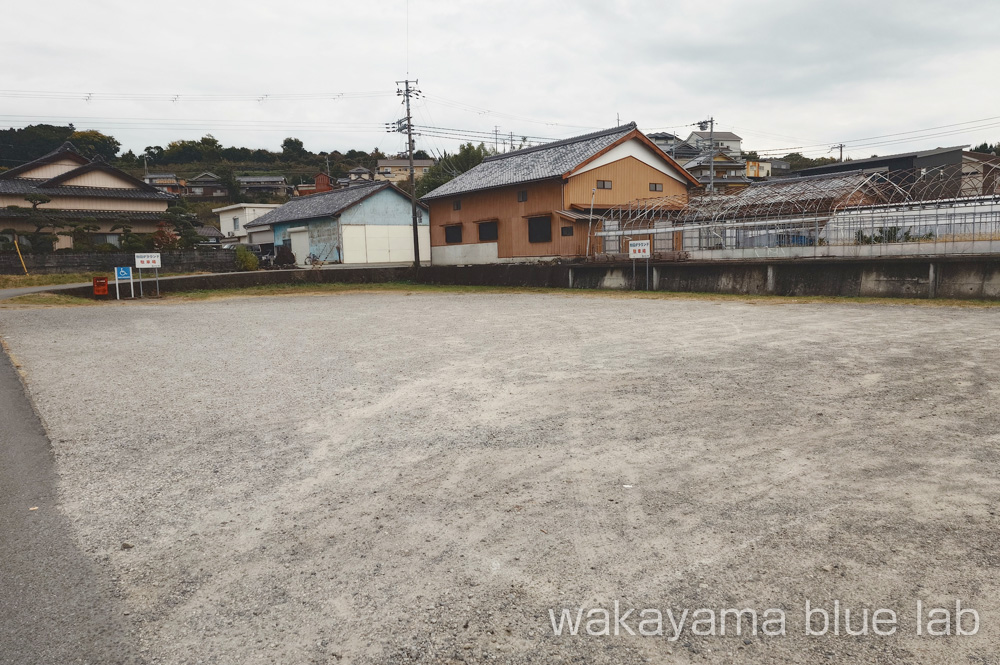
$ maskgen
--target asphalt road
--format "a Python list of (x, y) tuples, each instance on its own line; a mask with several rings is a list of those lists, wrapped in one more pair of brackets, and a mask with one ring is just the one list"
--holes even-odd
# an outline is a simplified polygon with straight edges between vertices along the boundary
[(72, 537), (72, 526), (60, 507), (52, 451), (45, 432), (6, 353), (0, 352), (0, 537), (0, 663), (6, 665), (108, 663), (141, 663), (124, 623), (122, 604), (114, 597), (114, 586), (94, 561), (82, 551)]

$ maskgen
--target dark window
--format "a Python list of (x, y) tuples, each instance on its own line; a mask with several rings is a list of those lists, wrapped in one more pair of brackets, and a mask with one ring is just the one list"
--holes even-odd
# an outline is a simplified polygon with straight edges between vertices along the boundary
[(561, 226), (561, 236), (574, 236), (574, 226)]
[(453, 210), (461, 210), (461, 200), (456, 200), (454, 201), (453, 202)]
[(663, 190), (663, 184), (661, 183), (649, 183), (649, 190), (651, 191), (658, 192), (662, 192)]
[(496, 221), (490, 221), (488, 222), (482, 222), (478, 224), (478, 231), (479, 241), (496, 241), (498, 238), (498, 229)]
[(605, 189), (609, 190), (612, 189), (612, 181), (608, 180), (597, 180), (597, 189)]
[(529, 218), (528, 223), (528, 239), (530, 243), (551, 242), (552, 238), (551, 220), (548, 215), (543, 217), (537, 217)]
[(527, 190), (519, 190), (517, 196), (517, 201), (520, 202), (525, 202), (527, 199), (527, 194), (528, 194)]
[(462, 225), (453, 225), (451, 226), (445, 226), (445, 239), (446, 243), (462, 243)]

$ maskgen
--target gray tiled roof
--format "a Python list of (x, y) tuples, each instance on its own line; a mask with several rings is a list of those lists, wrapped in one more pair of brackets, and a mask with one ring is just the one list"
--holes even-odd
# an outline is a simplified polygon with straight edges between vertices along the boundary
[(691, 134), (698, 137), (698, 138), (705, 139), (713, 138), (715, 140), (736, 141), (740, 141), (743, 139), (733, 132), (719, 131), (710, 132), (708, 131), (695, 131)]
[(195, 228), (196, 233), (200, 236), (205, 237), (224, 237), (221, 231), (213, 226), (203, 225)]
[[(62, 210), (46, 208), (40, 208), (46, 217), (57, 219), (74, 220), (92, 218), (100, 220), (162, 221), (166, 219), (166, 212), (142, 211), (105, 211), (83, 210)], [(15, 210), (8, 208), (0, 208), (0, 218), (10, 219), (31, 217), (31, 210), (23, 208)]]
[(243, 183), (243, 182), (252, 183), (276, 183), (285, 184), (285, 178), (282, 176), (237, 176), (237, 181)]
[(151, 191), (136, 189), (69, 186), (58, 186), (40, 187), (46, 180), (20, 178), (6, 179), (0, 179), (0, 194), (13, 195), (43, 194), (49, 196), (97, 197), (105, 198), (154, 200), (175, 200), (177, 196), (157, 191)]
[(246, 224), (245, 228), (261, 226), (278, 223), (334, 216), (380, 190), (391, 187), (389, 182), (366, 182), (341, 189), (295, 198), (251, 222)]
[(636, 128), (635, 122), (623, 126), (487, 158), (480, 164), (424, 196), (424, 200), (457, 195), (461, 193), (518, 184), (562, 176), (595, 154), (610, 146)]

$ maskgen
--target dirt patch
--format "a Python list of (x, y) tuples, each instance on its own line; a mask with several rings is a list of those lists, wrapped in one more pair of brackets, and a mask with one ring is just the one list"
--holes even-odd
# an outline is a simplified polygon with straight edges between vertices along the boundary
[[(114, 576), (148, 655), (170, 663), (432, 662), (995, 663), (1000, 639), (1000, 596), (997, 588), (1000, 476), (999, 310), (810, 304), (772, 308), (740, 302), (567, 297), (556, 295), (353, 293), (318, 296), (4, 312), (0, 332), (18, 356), (55, 447), (63, 505), (82, 547)], [(616, 601), (635, 632), (640, 609), (782, 609), (787, 616), (787, 635), (694, 635), (691, 622), (675, 642), (666, 617), (663, 637), (554, 635), (548, 610), (613, 608)], [(842, 608), (895, 609), (900, 628), (891, 636), (804, 636), (804, 603), (831, 609), (836, 599)], [(928, 607), (961, 605), (979, 610), (981, 630), (971, 638), (915, 635), (916, 601)]]

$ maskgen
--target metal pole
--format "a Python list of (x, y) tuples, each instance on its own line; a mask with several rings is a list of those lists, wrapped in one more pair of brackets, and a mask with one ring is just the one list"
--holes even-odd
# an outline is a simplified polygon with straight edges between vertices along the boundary
[(156, 281), (157, 297), (160, 297), (160, 290), (158, 278), (158, 268), (154, 270)]
[(710, 147), (711, 153), (709, 159), (710, 174), (709, 185), (709, 191), (714, 193), (714, 157), (715, 153), (714, 138), (714, 117), (709, 117), (710, 135)]
[(594, 199), (596, 195), (596, 188), (592, 188), (592, 199), (590, 209), (590, 215), (588, 219), (588, 234), (587, 241), (585, 257), (589, 258), (589, 253), (591, 237), (591, 233), (593, 217)]
[(140, 267), (138, 270), (139, 274), (140, 295), (140, 299), (144, 297), (143, 290), (142, 271)]

